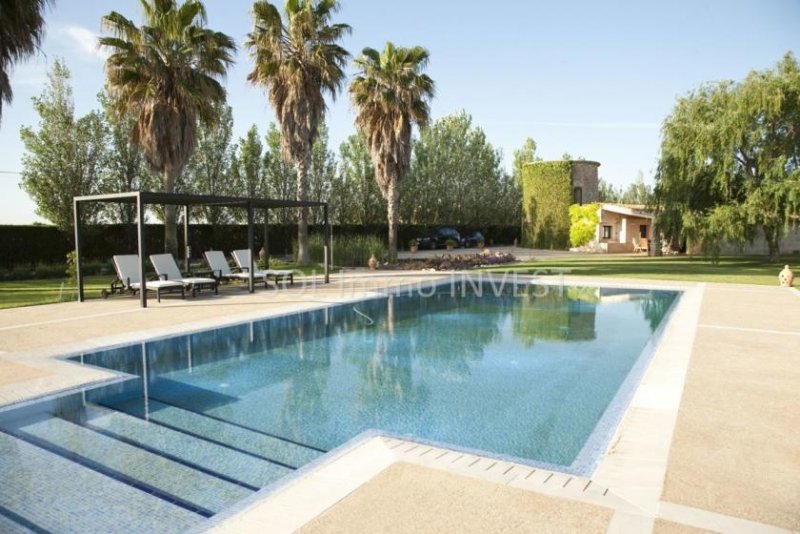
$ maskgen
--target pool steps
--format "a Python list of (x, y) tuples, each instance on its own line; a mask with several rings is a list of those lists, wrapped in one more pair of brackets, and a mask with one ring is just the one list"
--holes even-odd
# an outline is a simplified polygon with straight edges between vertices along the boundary
[[(319, 449), (155, 400), (149, 400), (146, 421), (141, 399), (116, 400), (111, 407), (88, 402), (80, 411), (56, 414), (41, 414), (36, 418), (4, 423), (0, 430), (0, 479), (16, 482), (0, 488), (0, 532), (84, 531), (104, 524), (101, 530), (135, 532), (165, 531), (167, 527), (182, 531), (221, 511), (323, 454)], [(29, 481), (30, 492), (9, 491), (20, 481)], [(66, 523), (54, 523), (56, 516), (62, 522), (64, 513), (72, 518)], [(55, 513), (53, 502), (66, 508)], [(142, 521), (142, 517), (155, 517), (154, 522)], [(119, 507), (120, 513), (109, 512)]]

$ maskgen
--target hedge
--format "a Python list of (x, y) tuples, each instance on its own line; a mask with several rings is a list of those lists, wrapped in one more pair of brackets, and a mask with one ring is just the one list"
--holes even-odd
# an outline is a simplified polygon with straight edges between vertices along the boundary
[(570, 226), (569, 207), (572, 203), (572, 161), (565, 160), (553, 162), (537, 162), (524, 165), (522, 171), (523, 217), (522, 242), (524, 246), (543, 249), (567, 249), (569, 245), (569, 236)]
[[(65, 265), (67, 253), (74, 248), (72, 233), (64, 232), (52, 226), (36, 225), (0, 225), (0, 269), (7, 270), (17, 266), (36, 267), (43, 264)], [(108, 261), (113, 254), (136, 253), (137, 249), (136, 227), (132, 225), (110, 224), (106, 225), (88, 225), (82, 230), (83, 260)], [(193, 258), (200, 258), (205, 250), (214, 249), (226, 251), (247, 247), (247, 227), (243, 225), (221, 225), (191, 224), (189, 231), (189, 241)], [(297, 229), (296, 225), (269, 225), (269, 247), (272, 255), (291, 256)], [(519, 238), (519, 227), (491, 226), (482, 228), (468, 228), (481, 231), (487, 239), (487, 244), (509, 244)], [(333, 230), (335, 238), (339, 236), (372, 235), (385, 239), (387, 232), (387, 225), (334, 225)], [(147, 251), (156, 252), (164, 249), (164, 230), (162, 224), (148, 224), (145, 231)], [(434, 226), (408, 225), (399, 228), (399, 242), (404, 243), (431, 230)], [(262, 244), (262, 228), (256, 225), (255, 242), (259, 248)], [(311, 226), (310, 233), (322, 232), (322, 226)], [(179, 227), (179, 247), (183, 247), (183, 230)]]

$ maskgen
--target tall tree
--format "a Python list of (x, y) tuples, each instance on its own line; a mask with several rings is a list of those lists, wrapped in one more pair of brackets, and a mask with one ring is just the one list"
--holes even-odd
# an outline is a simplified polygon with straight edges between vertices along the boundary
[(423, 131), (414, 146), (413, 156), (408, 176), (401, 186), (401, 211), (405, 221), (417, 224), (451, 224), (460, 226), (481, 228), (496, 224), (515, 224), (519, 222), (521, 199), (513, 179), (507, 175), (502, 166), (502, 155), (499, 149), (493, 147), (480, 127), (473, 125), (471, 116), (462, 111), (442, 118)]
[(385, 220), (384, 212), (381, 206), (382, 200), (380, 190), (376, 182), (374, 166), (363, 136), (359, 134), (350, 135), (339, 147), (339, 168), (331, 190), (331, 204), (333, 219), (340, 224), (370, 225), (379, 224)]
[[(336, 159), (335, 155), (328, 147), (329, 135), (327, 126), (324, 121), (319, 124), (319, 132), (313, 145), (309, 172), (309, 190), (308, 199), (320, 202), (328, 202), (330, 198), (332, 185), (336, 176)], [(322, 214), (318, 208), (315, 212), (314, 222), (318, 224), (322, 224)]]
[(600, 177), (598, 185), (598, 194), (600, 202), (613, 203), (618, 203), (621, 201), (622, 191), (614, 186), (613, 184)]
[[(157, 179), (149, 170), (141, 150), (131, 139), (131, 134), (136, 118), (130, 112), (120, 116), (111, 110), (111, 100), (106, 91), (97, 95), (102, 108), (106, 134), (105, 145), (105, 154), (100, 188), (103, 193), (113, 193), (133, 191), (151, 190), (157, 186)], [(111, 222), (122, 223), (134, 223), (136, 216), (136, 207), (130, 203), (121, 203), (117, 204), (105, 204), (102, 208), (104, 217)]]
[(652, 202), (652, 188), (644, 181), (644, 177), (642, 171), (638, 171), (636, 180), (628, 186), (628, 188), (621, 194), (620, 201), (625, 204), (632, 204), (649, 206)]
[(375, 167), (376, 180), (387, 203), (387, 215), (389, 230), (389, 254), (393, 260), (397, 254), (398, 185), (409, 168), (412, 150), (411, 138), (413, 125), (423, 128), (427, 126), (430, 118), (429, 100), (434, 96), (434, 81), (423, 72), (429, 60), (429, 52), (421, 47), (403, 48), (387, 42), (382, 53), (367, 47), (355, 61), (359, 71), (350, 86), (350, 95), (356, 110), (356, 125), (366, 139)]
[(13, 97), (13, 93), (10, 83), (10, 72), (14, 63), (31, 55), (40, 45), (44, 32), (44, 11), (53, 0), (0, 0), (0, 120), (2, 117), (3, 103), (11, 104)]
[[(106, 62), (107, 84), (113, 102), (112, 107), (117, 114), (134, 113), (138, 116), (131, 134), (153, 170), (161, 175), (163, 192), (174, 193), (176, 181), (183, 171), (194, 149), (198, 121), (208, 124), (216, 121), (215, 104), (224, 102), (226, 94), (220, 82), (233, 62), (234, 42), (229, 36), (206, 28), (206, 11), (200, 0), (186, 0), (180, 4), (175, 0), (139, 0), (144, 12), (144, 23), (140, 27), (114, 10), (103, 18), (103, 24), (112, 35), (100, 38), (100, 43), (113, 51)], [(165, 206), (164, 213), (166, 251), (177, 253), (177, 219), (175, 206)]]
[(780, 240), (790, 222), (800, 211), (800, 65), (789, 52), (773, 69), (751, 73), (742, 83), (724, 82), (707, 85), (681, 99), (663, 125), (661, 152), (657, 175), (656, 194), (660, 209), (658, 224), (669, 239), (684, 238), (692, 242), (701, 242), (706, 253), (717, 256), (724, 242), (743, 245), (762, 233), (768, 245), (770, 258), (778, 259)]
[[(201, 124), (197, 131), (196, 147), (186, 166), (185, 179), (187, 190), (195, 194), (214, 195), (232, 195), (237, 192), (234, 184), (233, 175), (236, 146), (232, 145), (233, 129), (232, 109), (229, 105), (215, 104), (218, 120), (208, 125)], [(215, 225), (226, 224), (232, 221), (230, 209), (212, 205), (199, 208), (199, 212), (209, 224)]]
[(264, 179), (265, 164), (263, 144), (260, 139), (257, 126), (253, 124), (247, 132), (245, 137), (239, 139), (236, 161), (238, 165), (238, 174), (239, 182), (236, 187), (249, 197), (268, 197), (267, 185)]
[(517, 184), (521, 184), (522, 171), (522, 167), (524, 164), (536, 161), (541, 161), (540, 157), (536, 156), (537, 145), (533, 138), (528, 137), (524, 142), (522, 147), (514, 151), (513, 156), (513, 176), (514, 180)]
[[(352, 30), (347, 24), (331, 24), (332, 17), (339, 9), (338, 0), (287, 0), (285, 6), (285, 22), (276, 6), (267, 1), (256, 1), (253, 6), (254, 30), (248, 34), (247, 45), (254, 57), (254, 69), (248, 76), (248, 81), (266, 88), (269, 101), (275, 112), (281, 131), (281, 150), (283, 157), (294, 164), (297, 175), (297, 200), (306, 200), (308, 193), (308, 174), (310, 169), (312, 148), (326, 109), (324, 94), (335, 98), (345, 80), (344, 70), (349, 54), (338, 42)], [(298, 215), (298, 262), (306, 265), (309, 261), (308, 234), (308, 209), (300, 208)]]
[[(291, 199), (296, 193), (297, 174), (293, 166), (281, 156), (281, 134), (274, 123), (270, 123), (265, 138), (267, 148), (265, 154), (264, 159), (268, 196), (277, 199)], [(296, 221), (296, 215), (287, 209), (273, 210), (276, 222), (283, 224), (288, 224)]]
[[(34, 108), (40, 118), (38, 131), (26, 126), (22, 128), (20, 134), (26, 151), (22, 159), (23, 168), (21, 186), (36, 203), (36, 213), (66, 231), (73, 225), (73, 197), (98, 193), (104, 152), (104, 126), (100, 114), (94, 111), (83, 117), (76, 119), (69, 71), (63, 62), (57, 59), (48, 75), (48, 81), (41, 96), (33, 98)], [(89, 206), (82, 211), (84, 221), (94, 220), (98, 206)]]

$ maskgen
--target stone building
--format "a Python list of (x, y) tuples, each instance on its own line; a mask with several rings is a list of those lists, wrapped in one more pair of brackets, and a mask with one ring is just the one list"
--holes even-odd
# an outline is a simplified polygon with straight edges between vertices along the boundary
[(581, 160), (572, 160), (572, 176), (573, 198), (574, 203), (583, 204), (593, 203), (599, 201), (599, 180), (598, 171), (600, 163), (595, 161)]

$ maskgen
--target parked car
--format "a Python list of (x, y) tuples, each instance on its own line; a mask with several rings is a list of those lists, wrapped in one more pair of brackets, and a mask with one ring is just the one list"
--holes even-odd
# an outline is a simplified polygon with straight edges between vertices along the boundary
[(430, 249), (443, 248), (446, 246), (446, 242), (450, 240), (454, 241), (457, 247), (461, 242), (461, 236), (454, 228), (446, 227), (441, 227), (436, 229), (424, 236), (416, 239), (419, 249)]
[(462, 236), (461, 242), (461, 246), (468, 248), (474, 248), (478, 246), (478, 243), (485, 243), (485, 239), (482, 233), (478, 231), (469, 232)]

